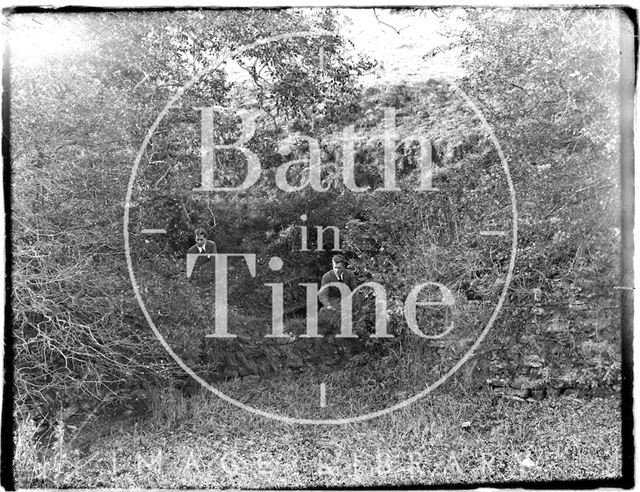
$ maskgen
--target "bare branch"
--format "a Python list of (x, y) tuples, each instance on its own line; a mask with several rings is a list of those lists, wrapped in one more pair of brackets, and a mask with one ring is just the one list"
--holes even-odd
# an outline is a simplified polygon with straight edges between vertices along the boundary
[(397, 34), (401, 34), (401, 32), (397, 29), (389, 24), (380, 20), (378, 16), (375, 8), (374, 7), (373, 12), (375, 17), (378, 22), (379, 23), (388, 27), (394, 30)]
[(172, 166), (168, 166), (168, 167), (165, 173), (154, 183), (153, 188), (156, 188), (161, 181), (173, 170), (179, 165), (179, 162)]

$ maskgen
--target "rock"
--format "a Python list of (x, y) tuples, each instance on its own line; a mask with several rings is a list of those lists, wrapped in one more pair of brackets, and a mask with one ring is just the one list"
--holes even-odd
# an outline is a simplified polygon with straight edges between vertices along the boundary
[(525, 366), (538, 368), (543, 366), (544, 360), (539, 356), (534, 354), (530, 354), (523, 357), (522, 364)]
[(288, 337), (277, 337), (279, 338), (275, 338), (277, 344), (282, 345), (287, 345), (292, 343), (296, 340), (295, 339)]
[(496, 378), (490, 378), (486, 380), (486, 384), (493, 387), (503, 387), (508, 386), (508, 382), (506, 379)]
[(581, 311), (587, 309), (587, 305), (583, 303), (573, 303), (568, 305), (569, 309), (576, 311)]
[(500, 392), (506, 395), (518, 397), (523, 399), (528, 397), (530, 393), (530, 389), (521, 389), (511, 388), (507, 387), (500, 390)]
[(518, 389), (523, 389), (538, 390), (544, 388), (545, 384), (544, 380), (538, 379), (533, 379), (523, 376), (519, 376), (514, 379), (511, 385), (511, 387)]
[(551, 398), (557, 398), (561, 395), (562, 391), (562, 389), (560, 388), (548, 388), (547, 391), (547, 396), (549, 396)]
[(531, 395), (534, 400), (540, 401), (544, 399), (546, 395), (546, 392), (544, 388), (540, 388), (542, 389), (536, 389), (531, 391)]
[(559, 387), (564, 388), (569, 387), (573, 387), (575, 381), (577, 377), (576, 373), (570, 372), (561, 375), (554, 380), (554, 387)]

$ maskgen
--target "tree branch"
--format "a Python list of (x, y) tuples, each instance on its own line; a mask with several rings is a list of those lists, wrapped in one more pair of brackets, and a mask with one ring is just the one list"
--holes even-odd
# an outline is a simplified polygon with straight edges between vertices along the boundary
[(172, 166), (169, 166), (166, 171), (154, 184), (152, 188), (156, 188), (161, 181), (173, 170), (178, 166), (179, 162)]
[(388, 27), (394, 30), (397, 34), (401, 34), (401, 32), (397, 29), (389, 24), (380, 20), (376, 12), (376, 10), (374, 7), (373, 12), (375, 17), (378, 22), (379, 23)]

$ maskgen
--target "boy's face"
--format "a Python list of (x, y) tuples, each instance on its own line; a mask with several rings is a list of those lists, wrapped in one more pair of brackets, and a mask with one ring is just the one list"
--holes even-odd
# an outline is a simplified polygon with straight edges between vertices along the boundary
[(332, 261), (332, 266), (333, 270), (336, 275), (337, 276), (341, 276), (345, 268), (345, 264), (341, 262), (337, 263), (334, 261)]
[(205, 236), (201, 234), (196, 236), (196, 242), (199, 247), (203, 247), (205, 244)]

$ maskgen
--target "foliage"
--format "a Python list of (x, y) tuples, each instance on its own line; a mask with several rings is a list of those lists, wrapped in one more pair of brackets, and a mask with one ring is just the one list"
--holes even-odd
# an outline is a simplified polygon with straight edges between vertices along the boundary
[[(621, 12), (614, 10), (569, 9), (565, 10), (508, 10), (468, 9), (465, 13), (461, 31), (450, 33), (462, 48), (462, 58), (466, 74), (460, 82), (461, 87), (474, 99), (494, 130), (509, 163), (516, 191), (518, 214), (518, 257), (510, 297), (511, 302), (503, 312), (506, 319), (501, 333), (513, 335), (512, 341), (531, 334), (536, 340), (524, 343), (521, 350), (544, 354), (551, 363), (561, 365), (570, 359), (576, 367), (575, 345), (558, 346), (546, 341), (536, 325), (542, 312), (549, 319), (566, 318), (566, 313), (584, 306), (586, 310), (570, 329), (576, 332), (577, 343), (587, 343), (594, 332), (585, 327), (599, 322), (601, 310), (616, 310), (617, 298), (614, 288), (619, 278), (620, 225), (618, 213), (620, 206), (619, 167), (618, 38), (621, 26), (628, 27)], [(589, 385), (611, 380), (611, 372), (604, 373), (595, 356), (584, 369), (581, 379)], [(619, 345), (618, 330), (612, 325), (602, 334), (609, 348)], [(619, 352), (614, 349), (612, 367), (619, 363)]]
[[(18, 401), (51, 410), (122, 385), (176, 372), (159, 344), (153, 339), (133, 295), (126, 268), (120, 227), (130, 168), (152, 124), (177, 89), (190, 85), (158, 124), (142, 154), (129, 209), (132, 258), (143, 296), (154, 316), (171, 328), (170, 345), (191, 362), (197, 360), (201, 333), (211, 319), (210, 293), (184, 277), (184, 255), (195, 227), (206, 227), (222, 252), (256, 253), (256, 277), (237, 264), (231, 272), (230, 308), (234, 322), (270, 319), (271, 292), (264, 283), (283, 282), (287, 307), (304, 301), (303, 282), (316, 282), (328, 268), (335, 244), (329, 232), (319, 245), (315, 226), (339, 228), (341, 246), (361, 281), (376, 281), (385, 286), (392, 332), (408, 335), (401, 307), (411, 289), (424, 280), (441, 283), (451, 290), (457, 309), (423, 309), (418, 314), (421, 329), (434, 336), (452, 314), (461, 317), (452, 343), (463, 347), (487, 321), (487, 309), (467, 310), (469, 300), (495, 304), (502, 291), (511, 253), (509, 239), (482, 238), (479, 232), (512, 228), (509, 188), (497, 151), (466, 101), (446, 81), (428, 80), (418, 86), (360, 87), (358, 76), (375, 69), (375, 61), (354, 55), (340, 35), (297, 36), (254, 46), (229, 58), (232, 51), (271, 35), (321, 29), (338, 33), (338, 15), (331, 10), (307, 12), (292, 10), (183, 11), (167, 17), (162, 12), (48, 16), (45, 21), (66, 32), (80, 28), (85, 41), (81, 49), (44, 58), (12, 57), (13, 328), (16, 339)], [(519, 217), (518, 259), (500, 332), (513, 341), (531, 328), (532, 310), (590, 302), (610, 308), (618, 269), (617, 36), (620, 17), (608, 10), (469, 10), (448, 34), (460, 51), (465, 75), (456, 83), (479, 105), (504, 150), (515, 187)], [(261, 178), (249, 192), (192, 193), (201, 184), (200, 113), (195, 107), (227, 107), (215, 115), (214, 142), (231, 145), (241, 133), (236, 107), (260, 111), (253, 137), (246, 145), (262, 162)], [(384, 191), (383, 107), (394, 107), (400, 136), (428, 136), (431, 149), (410, 138), (391, 152), (400, 192)], [(308, 188), (286, 193), (275, 186), (278, 167), (297, 159), (286, 175), (292, 186), (307, 178), (310, 147), (303, 135), (321, 142), (323, 193)], [(587, 380), (615, 381), (616, 354), (585, 345)], [(226, 186), (240, 184), (247, 168), (236, 150), (216, 151), (216, 180)], [(416, 353), (404, 357), (419, 368), (425, 353), (443, 373), (457, 354), (411, 336)], [(346, 186), (342, 129), (354, 124), (355, 183), (368, 191), (356, 192)], [(433, 155), (433, 191), (417, 191), (420, 158), (429, 150)], [(360, 323), (371, 332), (374, 322), (373, 295), (365, 292)], [(266, 266), (273, 255), (282, 258), (285, 266), (279, 273)], [(166, 236), (142, 235), (142, 228), (166, 228)], [(18, 31), (31, 19), (17, 15), (11, 18)], [(431, 287), (421, 294), (434, 300), (442, 293)], [(302, 251), (303, 227), (307, 227), (309, 251)], [(605, 335), (612, 345), (616, 335), (611, 328)], [(568, 343), (555, 358), (570, 352)], [(241, 77), (231, 77), (232, 65)]]
[[(121, 203), (113, 191), (126, 185), (124, 173), (132, 154), (137, 113), (128, 87), (122, 87), (127, 78), (107, 76), (115, 63), (116, 39), (108, 37), (112, 51), (99, 58), (94, 58), (95, 40), (88, 36), (86, 45), (76, 53), (42, 58), (12, 58), (12, 227), (13, 265), (12, 318), (15, 341), (17, 402), (22, 410), (49, 416), (60, 408), (76, 403), (78, 399), (99, 398), (104, 392), (151, 377), (163, 377), (173, 369), (166, 363), (158, 345), (144, 331), (130, 296), (126, 296), (126, 273), (122, 261), (124, 253), (118, 228), (121, 218)], [(48, 29), (67, 31), (76, 27), (77, 17), (52, 16)], [(132, 43), (143, 35), (139, 24), (137, 30), (111, 31), (121, 42)], [(95, 16), (84, 27), (100, 28), (106, 18)], [(17, 16), (12, 21), (29, 23), (27, 19)]]
[[(125, 264), (120, 225), (129, 170), (147, 130), (171, 95), (222, 53), (270, 35), (317, 28), (334, 29), (331, 12), (320, 12), (315, 20), (296, 11), (184, 11), (171, 16), (158, 12), (144, 13), (48, 14), (44, 16), (12, 15), (13, 32), (25, 36), (34, 25), (58, 34), (78, 31), (83, 43), (75, 52), (53, 51), (49, 57), (20, 57), (17, 42), (12, 44), (12, 150), (13, 266), (12, 319), (16, 345), (16, 397), (22, 409), (49, 414), (79, 398), (99, 398), (104, 391), (158, 377), (170, 376), (176, 370), (149, 330), (133, 296)], [(304, 37), (256, 48), (236, 60), (250, 71), (259, 66), (260, 80), (254, 79), (260, 90), (230, 83), (225, 72), (216, 68), (200, 78), (181, 102), (183, 109), (198, 99), (208, 105), (227, 103), (237, 90), (244, 94), (260, 92), (259, 104), (272, 105), (273, 112), (300, 119), (310, 100), (333, 94), (334, 98), (355, 90), (349, 79), (352, 62), (346, 59), (338, 38), (327, 37), (323, 43), (327, 61), (322, 85), (314, 83), (320, 75), (309, 69), (318, 51)], [(178, 257), (182, 258), (195, 223), (206, 226), (201, 207), (188, 203), (192, 216), (186, 211), (184, 195), (176, 192), (187, 173), (176, 172), (194, 164), (195, 145), (184, 147), (194, 124), (177, 107), (165, 121), (143, 157), (147, 165), (140, 182), (154, 187), (157, 197), (153, 203), (131, 204), (134, 219), (147, 225), (168, 209), (174, 218), (168, 249), (152, 240), (144, 241), (133, 223), (133, 244), (141, 240), (147, 260), (160, 260), (152, 267), (167, 274), (176, 270)], [(320, 92), (293, 94), (286, 83), (293, 72), (299, 80), (308, 76), (307, 88), (321, 88)], [(150, 215), (136, 215), (140, 204)], [(191, 161), (181, 154), (186, 149)]]
[(475, 98), (491, 123), (512, 167), (518, 193), (518, 205), (521, 219), (519, 253), (522, 284), (531, 287), (539, 286), (546, 292), (552, 290), (550, 281), (561, 279), (568, 281), (599, 281), (610, 288), (617, 276), (616, 261), (619, 235), (617, 211), (620, 205), (618, 197), (618, 32), (622, 18), (616, 10), (520, 10), (504, 11), (468, 10), (468, 26), (460, 35), (466, 50), (468, 76), (463, 81), (463, 89)]

